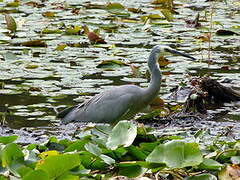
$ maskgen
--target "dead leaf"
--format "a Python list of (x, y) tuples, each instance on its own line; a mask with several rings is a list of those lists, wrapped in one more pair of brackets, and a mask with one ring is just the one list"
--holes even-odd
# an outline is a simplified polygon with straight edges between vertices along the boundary
[(106, 44), (106, 41), (101, 37), (95, 33), (94, 32), (90, 32), (87, 34), (88, 38), (92, 44), (103, 43), (101, 44)]
[(28, 1), (30, 2), (26, 2), (25, 5), (32, 6), (32, 7), (41, 8), (45, 6), (44, 4), (32, 1)]
[(229, 30), (221, 29), (220, 29), (216, 31), (216, 35), (224, 36), (225, 35), (240, 35), (239, 33)]
[(15, 33), (17, 29), (17, 25), (16, 22), (12, 16), (8, 14), (4, 14), (5, 16), (6, 23), (7, 25), (7, 29), (14, 33)]
[(132, 65), (130, 65), (132, 72), (132, 76), (136, 78), (142, 77), (141, 76), (140, 67)]
[(154, 108), (155, 109), (164, 107), (164, 102), (158, 95), (150, 104), (151, 108)]
[(42, 16), (46, 17), (51, 18), (55, 17), (55, 13), (53, 12), (48, 11), (43, 13), (42, 12)]
[(170, 61), (166, 58), (164, 56), (160, 56), (158, 60), (159, 66), (162, 68), (168, 65), (169, 63), (170, 65)]
[(31, 87), (27, 90), (29, 91), (33, 91), (40, 92), (41, 90), (41, 88), (37, 87)]
[(199, 22), (199, 13), (198, 13), (195, 18), (194, 20), (185, 20), (185, 21), (187, 25), (187, 27), (198, 28), (200, 28), (202, 26)]
[(220, 172), (219, 172), (218, 176), (219, 180), (240, 180), (240, 167), (237, 165), (228, 165), (227, 167)]
[(145, 14), (146, 12), (145, 13), (142, 9), (138, 8), (128, 8), (128, 11), (135, 13), (141, 14)]
[(164, 6), (170, 8), (168, 9), (173, 9), (173, 0), (154, 0), (150, 3), (152, 4), (159, 5), (160, 4)]
[(195, 39), (197, 39), (203, 42), (209, 42), (211, 38), (211, 34), (210, 33), (206, 33), (200, 36), (195, 37)]
[(47, 47), (47, 43), (46, 45), (45, 41), (39, 40), (32, 40), (28, 41), (21, 43), (21, 45), (29, 47)]

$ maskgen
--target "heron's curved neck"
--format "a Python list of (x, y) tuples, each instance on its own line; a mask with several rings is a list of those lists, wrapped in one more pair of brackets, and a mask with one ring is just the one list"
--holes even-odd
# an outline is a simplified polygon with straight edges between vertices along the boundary
[(149, 85), (148, 88), (144, 89), (143, 97), (143, 101), (146, 103), (150, 103), (158, 94), (160, 89), (161, 83), (161, 77), (162, 79), (161, 71), (160, 71), (158, 63), (156, 62), (158, 58), (156, 53), (151, 53), (148, 60), (148, 64), (151, 74), (151, 80)]

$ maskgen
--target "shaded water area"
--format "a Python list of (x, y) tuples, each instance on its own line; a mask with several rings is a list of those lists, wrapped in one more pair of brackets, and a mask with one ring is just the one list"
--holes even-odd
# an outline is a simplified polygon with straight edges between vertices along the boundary
[[(228, 86), (240, 91), (240, 39), (239, 35), (240, 31), (239, 21), (240, 17), (240, 5), (238, 0), (228, 0), (226, 5), (224, 1), (208, 2), (202, 0), (190, 1), (179, 0), (174, 2), (173, 21), (167, 21), (161, 10), (162, 5), (153, 4), (148, 0), (133, 0), (121, 2), (125, 9), (111, 11), (105, 8), (109, 1), (104, 0), (88, 1), (81, 1), (67, 0), (62, 3), (53, 0), (49, 0), (42, 3), (35, 4), (28, 1), (21, 1), (19, 6), (13, 7), (6, 2), (0, 2), (0, 10), (4, 13), (8, 13), (18, 22), (17, 31), (14, 36), (7, 30), (4, 15), (0, 15), (0, 41), (1, 45), (0, 50), (0, 120), (10, 129), (6, 131), (2, 130), (2, 134), (11, 134), (18, 129), (28, 127), (37, 134), (45, 134), (57, 132), (59, 136), (64, 136), (66, 131), (70, 131), (76, 126), (59, 127), (59, 121), (55, 117), (55, 109), (59, 110), (81, 102), (106, 89), (123, 84), (135, 84), (146, 88), (149, 81), (146, 75), (147, 66), (146, 62), (151, 49), (155, 44), (164, 44), (195, 57), (198, 61), (194, 62), (179, 56), (167, 56), (170, 63), (162, 69), (164, 75), (160, 95), (164, 95), (181, 83), (188, 83), (188, 76), (195, 77), (208, 75)], [(239, 104), (229, 103), (219, 109), (212, 110), (208, 113), (227, 112), (222, 114), (213, 122), (203, 122), (203, 127), (228, 126), (233, 126), (239, 131), (240, 109)], [(100, 29), (100, 35), (104, 37), (106, 44), (90, 44), (88, 37), (80, 30), (76, 32), (70, 29), (81, 28), (84, 24), (91, 30)], [(193, 20), (196, 14), (200, 14), (201, 27), (197, 28), (191, 27), (184, 20)], [(101, 67), (100, 63), (107, 60), (116, 60), (126, 63), (122, 65), (113, 64)], [(43, 47), (23, 44), (32, 40), (40, 40), (45, 43)], [(232, 35), (219, 35), (215, 32), (220, 29), (233, 31)], [(134, 74), (129, 64), (140, 69)], [(62, 51), (55, 49), (63, 44), (67, 46)], [(46, 15), (46, 12), (52, 12), (52, 15)], [(209, 35), (211, 31), (211, 39), (209, 45)], [(192, 126), (198, 127), (198, 122)], [(211, 61), (209, 65), (209, 52)]]

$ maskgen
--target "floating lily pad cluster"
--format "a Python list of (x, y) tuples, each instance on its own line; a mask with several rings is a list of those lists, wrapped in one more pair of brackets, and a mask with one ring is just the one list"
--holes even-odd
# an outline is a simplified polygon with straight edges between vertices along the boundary
[(157, 137), (153, 135), (153, 129), (142, 126), (138, 126), (132, 122), (126, 121), (121, 121), (114, 127), (100, 125), (86, 129), (75, 134), (76, 140), (69, 140), (65, 139), (61, 140), (51, 136), (47, 142), (40, 144), (21, 144), (15, 143), (18, 137), (16, 135), (0, 137), (0, 179), (10, 179), (14, 178), (26, 180), (39, 179), (39, 180), (58, 179), (105, 179), (117, 176), (123, 176), (127, 178), (144, 177), (150, 179), (157, 177), (161, 179), (163, 177), (169, 179), (173, 178), (190, 180), (207, 179), (212, 179), (229, 180), (233, 177), (239, 178), (239, 165), (240, 161), (239, 150), (239, 141), (222, 141), (216, 138), (215, 141), (201, 142), (199, 138), (203, 135), (203, 131), (199, 132), (194, 135), (183, 138), (182, 136), (163, 136)]

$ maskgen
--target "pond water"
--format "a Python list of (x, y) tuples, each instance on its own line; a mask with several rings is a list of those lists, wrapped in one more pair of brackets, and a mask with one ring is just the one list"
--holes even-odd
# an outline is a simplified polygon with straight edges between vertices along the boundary
[[(46, 127), (50, 129), (54, 124), (60, 122), (55, 117), (55, 109), (59, 110), (83, 101), (102, 91), (111, 87), (126, 84), (136, 84), (142, 87), (146, 87), (148, 83), (145, 73), (147, 69), (146, 61), (153, 45), (164, 44), (191, 55), (198, 59), (196, 63), (182, 57), (174, 56), (167, 57), (171, 63), (164, 67), (164, 80), (160, 94), (164, 95), (181, 82), (186, 82), (187, 74), (196, 77), (208, 75), (217, 80), (228, 82), (224, 84), (240, 91), (240, 28), (239, 24), (240, 14), (240, 4), (238, 0), (231, 0), (214, 2), (199, 0), (190, 1), (180, 0), (174, 1), (173, 21), (167, 21), (162, 12), (165, 8), (160, 4), (152, 4), (150, 0), (130, 0), (121, 2), (125, 9), (106, 10), (106, 5), (111, 1), (107, 0), (83, 1), (67, 0), (63, 2), (51, 0), (45, 1), (42, 5), (40, 1), (35, 4), (31, 1), (24, 0), (14, 7), (8, 1), (0, 2), (0, 8), (2, 12), (10, 14), (17, 23), (17, 31), (14, 36), (8, 31), (4, 15), (0, 15), (0, 55), (0, 120), (10, 128), (17, 129), (24, 127)], [(90, 30), (99, 29), (107, 44), (90, 44), (87, 36), (80, 31), (75, 34), (66, 30), (75, 27), (81, 27), (85, 24)], [(218, 119), (220, 121), (240, 121), (240, 107), (234, 104), (228, 104), (222, 109), (227, 109), (228, 113)], [(110, 65), (99, 69), (99, 64), (107, 60), (118, 60), (139, 67), (139, 76), (134, 76), (131, 67), (127, 65)], [(200, 16), (201, 28), (189, 27), (185, 21), (194, 19), (198, 12)], [(26, 41), (40, 40), (46, 43), (47, 47), (42, 47), (30, 45), (26, 45)], [(218, 29), (231, 30), (234, 34), (226, 36), (216, 34)], [(60, 51), (55, 49), (61, 44), (66, 44), (64, 50)], [(211, 31), (210, 51), (209, 49), (208, 34)], [(52, 12), (53, 15), (46, 15), (46, 12)], [(211, 63), (209, 66), (209, 52)]]

